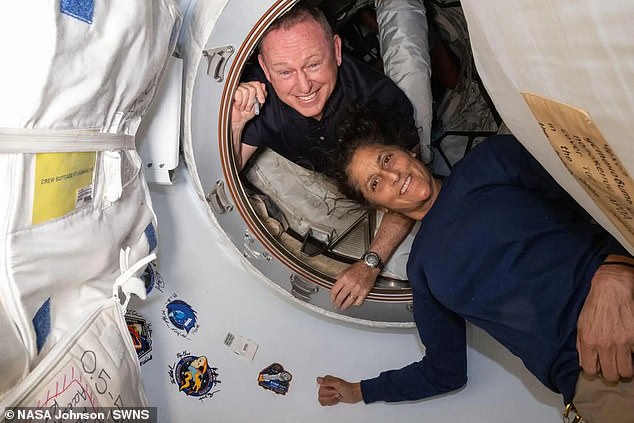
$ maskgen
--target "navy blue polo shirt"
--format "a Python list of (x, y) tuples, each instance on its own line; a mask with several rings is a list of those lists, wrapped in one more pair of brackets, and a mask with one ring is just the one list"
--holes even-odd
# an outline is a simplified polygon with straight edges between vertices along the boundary
[[(413, 108), (407, 97), (393, 81), (377, 70), (351, 57), (344, 55), (342, 63), (339, 68), (336, 86), (327, 103), (321, 121), (305, 117), (281, 101), (266, 78), (261, 68), (255, 67), (243, 79), (247, 81), (259, 80), (265, 83), (268, 95), (266, 103), (262, 108), (260, 114), (247, 123), (242, 133), (242, 143), (260, 147), (267, 146), (286, 158), (308, 169), (324, 173), (328, 171), (327, 158), (336, 148), (336, 121), (351, 102), (366, 104), (374, 102), (386, 107), (398, 119), (412, 126), (411, 133), (415, 134), (416, 130), (413, 115)], [(418, 139), (413, 137), (406, 145), (413, 147), (418, 143)]]

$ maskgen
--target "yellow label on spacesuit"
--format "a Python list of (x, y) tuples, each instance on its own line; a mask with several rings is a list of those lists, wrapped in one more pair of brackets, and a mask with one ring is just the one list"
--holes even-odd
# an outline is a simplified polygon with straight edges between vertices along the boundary
[(556, 153), (566, 167), (629, 243), (634, 246), (634, 183), (619, 159), (591, 119), (587, 112), (548, 98), (524, 92), (522, 94)]
[(60, 217), (74, 210), (92, 202), (93, 192), (93, 176), (96, 159), (96, 152), (78, 152), (74, 153), (40, 153), (36, 155), (34, 196), (33, 200), (32, 223), (36, 224)]

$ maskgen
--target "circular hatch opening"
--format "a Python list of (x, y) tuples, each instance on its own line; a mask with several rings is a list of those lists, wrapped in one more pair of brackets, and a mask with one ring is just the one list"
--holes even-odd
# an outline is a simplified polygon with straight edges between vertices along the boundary
[[(235, 59), (227, 75), (220, 107), (219, 138), (219, 150), (226, 185), (235, 203), (237, 210), (249, 228), (250, 234), (265, 246), (269, 254), (295, 272), (297, 277), (327, 289), (334, 284), (336, 275), (352, 263), (357, 262), (368, 248), (380, 220), (374, 211), (363, 210), (359, 205), (345, 198), (328, 178), (293, 164), (269, 149), (260, 149), (243, 171), (239, 173), (235, 164), (230, 127), (231, 102), (245, 67), (257, 64), (256, 51), (257, 44), (269, 24), (295, 5), (297, 1), (282, 1), (276, 3), (259, 19), (235, 54)], [(399, 274), (386, 270), (378, 279), (375, 287), (366, 299), (370, 301), (381, 301), (411, 303), (411, 289), (408, 282)]]

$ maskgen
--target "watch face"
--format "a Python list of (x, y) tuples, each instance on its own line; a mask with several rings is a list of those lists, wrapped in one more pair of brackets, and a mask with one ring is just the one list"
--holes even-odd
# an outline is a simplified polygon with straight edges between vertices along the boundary
[(380, 262), (380, 259), (377, 254), (372, 252), (369, 252), (364, 255), (364, 261), (368, 266), (373, 267), (373, 268), (378, 266)]

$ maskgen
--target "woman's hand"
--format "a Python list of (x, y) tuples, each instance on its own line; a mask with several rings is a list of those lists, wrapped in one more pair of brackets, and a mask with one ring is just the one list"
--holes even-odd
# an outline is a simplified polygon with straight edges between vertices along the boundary
[(360, 386), (360, 383), (351, 383), (339, 378), (328, 375), (326, 376), (317, 378), (317, 382), (319, 386), (318, 395), (318, 401), (322, 406), (335, 405), (340, 402), (347, 403), (356, 403), (362, 401), (363, 399)]
[[(612, 264), (600, 266), (593, 277), (591, 287), (577, 322), (577, 348), (579, 355), (580, 365), (586, 373), (594, 375), (601, 373), (606, 380), (616, 381), (620, 378), (631, 378), (634, 374), (633, 364), (634, 342), (634, 268)], [(622, 261), (634, 263), (633, 259), (620, 256), (610, 255), (605, 261)]]

